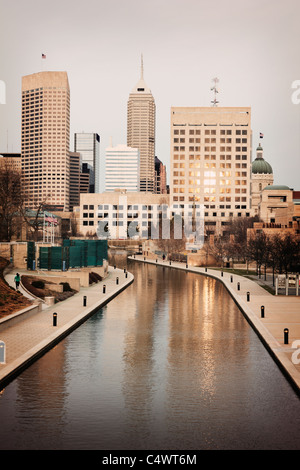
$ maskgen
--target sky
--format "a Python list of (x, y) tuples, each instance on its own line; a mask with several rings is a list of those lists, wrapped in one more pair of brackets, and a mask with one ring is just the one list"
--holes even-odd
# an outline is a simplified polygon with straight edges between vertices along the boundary
[[(74, 132), (97, 132), (101, 138), (100, 151), (102, 161), (111, 138), (114, 145), (127, 144), (127, 103), (130, 93), (140, 78), (141, 53), (144, 61), (144, 78), (154, 97), (156, 105), (156, 155), (167, 167), (168, 181), (170, 174), (170, 112), (172, 106), (211, 106), (213, 78), (219, 78), (219, 106), (251, 106), (253, 160), (259, 141), (263, 146), (265, 159), (272, 165), (275, 184), (283, 184), (300, 191), (300, 104), (291, 100), (296, 90), (291, 85), (300, 78), (300, 26), (300, 0), (216, 0), (212, 2), (201, 0), (50, 0), (0, 0), (0, 80), (6, 84), (6, 104), (0, 104), (0, 152), (21, 152), (21, 82), (22, 76), (46, 70), (67, 72), (71, 91), (70, 142), (74, 150)], [(264, 135), (263, 139), (258, 138), (261, 131)], [(47, 58), (41, 59), (42, 52)]]

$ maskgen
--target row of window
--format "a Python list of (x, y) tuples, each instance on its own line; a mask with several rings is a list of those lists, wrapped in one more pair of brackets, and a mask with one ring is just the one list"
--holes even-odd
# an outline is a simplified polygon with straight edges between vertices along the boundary
[[(217, 139), (215, 138), (205, 138), (204, 141), (204, 143), (217, 143)], [(185, 143), (186, 140), (185, 137), (183, 138), (174, 138), (173, 141), (175, 143)], [(247, 138), (236, 138), (235, 141), (235, 143), (242, 143), (246, 144), (247, 142)], [(189, 143), (201, 143), (201, 139), (199, 138), (189, 138)], [(220, 138), (220, 143), (232, 143), (232, 139), (230, 138)]]
[[(205, 129), (202, 133), (205, 135), (217, 135), (217, 130), (215, 129)], [(220, 129), (220, 135), (233, 135), (234, 133), (231, 129)], [(189, 129), (189, 135), (201, 135), (201, 129)], [(174, 135), (186, 135), (186, 130), (184, 129), (174, 129)], [(235, 135), (247, 135), (247, 130), (243, 129), (244, 130), (237, 129), (236, 128), (235, 133)]]

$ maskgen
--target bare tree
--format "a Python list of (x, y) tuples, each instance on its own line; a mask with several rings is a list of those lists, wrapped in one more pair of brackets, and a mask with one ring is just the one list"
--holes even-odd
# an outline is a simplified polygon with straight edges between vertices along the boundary
[(21, 229), (20, 209), (22, 206), (23, 201), (21, 191), (21, 176), (19, 172), (15, 170), (11, 164), (7, 162), (1, 163), (0, 172), (0, 240), (10, 241), (13, 236), (19, 234)]
[(283, 272), (287, 274), (290, 271), (297, 270), (299, 269), (300, 259), (300, 240), (295, 236), (289, 233), (288, 233), (283, 236), (277, 236), (274, 240), (274, 250), (276, 254), (277, 258), (278, 269), (281, 274)]
[(257, 268), (257, 272), (261, 277), (261, 270), (262, 266), (266, 263), (266, 255), (267, 253), (269, 240), (267, 236), (264, 232), (260, 232), (254, 235), (256, 236), (251, 236), (248, 241), (247, 249), (248, 253), (250, 259), (255, 260)]
[(228, 258), (228, 241), (224, 240), (220, 235), (215, 237), (213, 245), (205, 244), (209, 246), (207, 254), (210, 252), (214, 257), (217, 261), (221, 263), (222, 267), (224, 266), (224, 261), (227, 256)]
[[(29, 237), (36, 241), (38, 240), (39, 231), (43, 230), (44, 220), (44, 212), (47, 208), (47, 202), (49, 199), (50, 195), (46, 195), (42, 200), (35, 198), (31, 198), (29, 202), (28, 198), (23, 197), (23, 203), (20, 209), (20, 212), (24, 221), (26, 224), (29, 231)], [(27, 209), (29, 204), (33, 209)]]
[(233, 236), (233, 240), (230, 241), (230, 251), (232, 258), (237, 258), (238, 260), (242, 258), (246, 259), (245, 255), (247, 250), (247, 230), (253, 227), (254, 222), (258, 222), (259, 218), (256, 216), (254, 217), (238, 217), (231, 219), (229, 226), (229, 231)]
[[(162, 223), (159, 224), (159, 238), (157, 241), (157, 245), (159, 249), (165, 252), (170, 256), (173, 253), (178, 253), (184, 251), (186, 244), (186, 238), (184, 234), (184, 228), (182, 219), (180, 215), (175, 214), (171, 220), (167, 220), (170, 225), (170, 232), (168, 237), (164, 238), (162, 231)], [(180, 234), (177, 234), (177, 229), (181, 224), (181, 237), (177, 238)]]

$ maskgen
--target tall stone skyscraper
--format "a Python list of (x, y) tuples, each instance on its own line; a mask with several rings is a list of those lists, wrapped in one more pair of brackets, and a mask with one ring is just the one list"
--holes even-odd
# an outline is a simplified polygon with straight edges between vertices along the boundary
[(151, 92), (144, 80), (143, 59), (141, 60), (141, 75), (140, 79), (129, 95), (127, 110), (127, 147), (138, 148), (140, 152), (140, 191), (145, 192), (154, 192), (155, 188), (155, 115), (156, 111), (155, 102)]
[(41, 204), (54, 211), (69, 211), (70, 171), (69, 143), (70, 135), (70, 92), (67, 72), (40, 72), (22, 77), (22, 117), (21, 121), (22, 135), (21, 155), (22, 175), (22, 184), (27, 208), (35, 209)]

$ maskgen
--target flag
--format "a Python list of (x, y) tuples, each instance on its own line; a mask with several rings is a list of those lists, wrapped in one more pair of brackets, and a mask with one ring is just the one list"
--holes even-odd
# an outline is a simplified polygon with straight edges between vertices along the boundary
[(46, 59), (46, 55), (44, 54), (42, 54), (42, 58), (45, 59)]
[(264, 134), (262, 133), (260, 133), (260, 138), (263, 138), (264, 136)]

